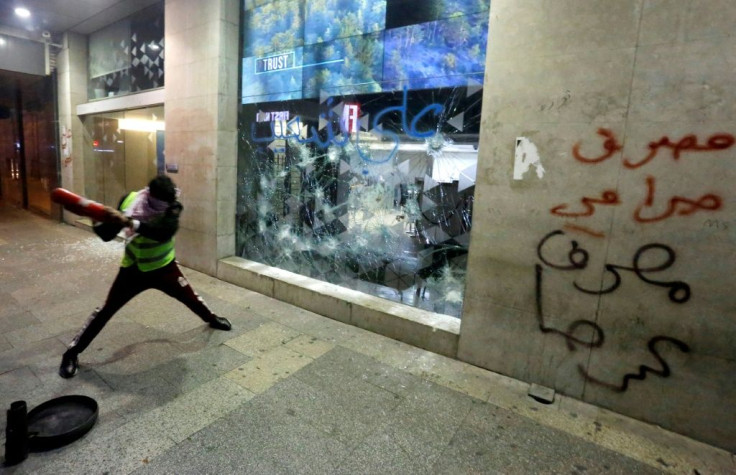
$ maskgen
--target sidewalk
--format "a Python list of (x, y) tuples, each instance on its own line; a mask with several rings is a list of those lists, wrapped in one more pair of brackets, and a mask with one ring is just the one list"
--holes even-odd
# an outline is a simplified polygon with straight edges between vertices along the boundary
[(223, 282), (192, 270), (183, 269), (193, 286), (215, 312), (232, 320), (233, 332), (213, 331), (181, 304), (154, 290), (141, 294), (121, 310), (80, 358), (80, 373), (68, 381), (57, 376), (57, 368), (66, 345), (95, 307), (101, 304), (116, 273), (123, 248), (122, 242), (104, 243), (86, 230), (57, 223), (0, 204), (0, 422), (3, 457), (6, 411), (12, 401), (24, 399), (30, 408), (59, 395), (82, 394), (95, 398), (101, 410), (97, 424), (84, 438), (58, 450), (30, 454), (26, 462), (0, 471), (7, 474), (156, 473), (186, 474), (277, 473), (403, 474), (526, 473), (736, 473), (736, 462), (730, 453), (562, 396), (549, 406), (527, 397), (527, 384), (352, 327)]

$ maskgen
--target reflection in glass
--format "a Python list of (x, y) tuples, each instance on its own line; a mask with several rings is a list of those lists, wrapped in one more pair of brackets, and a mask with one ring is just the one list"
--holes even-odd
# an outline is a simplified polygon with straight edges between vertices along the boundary
[(163, 152), (164, 140), (164, 111), (162, 106), (121, 112), (114, 112), (90, 115), (83, 118), (85, 129), (84, 147), (85, 161), (85, 196), (96, 201), (115, 207), (123, 195), (130, 191), (144, 188), (151, 179), (164, 170), (164, 156)]

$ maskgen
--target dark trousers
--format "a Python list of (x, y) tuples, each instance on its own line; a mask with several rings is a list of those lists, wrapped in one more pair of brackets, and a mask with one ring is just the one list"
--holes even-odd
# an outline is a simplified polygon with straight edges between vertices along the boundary
[(138, 294), (149, 289), (157, 289), (176, 299), (181, 302), (206, 322), (211, 321), (215, 315), (211, 312), (202, 299), (193, 289), (181, 272), (175, 260), (162, 268), (142, 273), (135, 265), (128, 267), (121, 267), (111, 288), (104, 306), (94, 311), (84, 326), (71, 342), (68, 352), (78, 354), (85, 350), (116, 312), (130, 300)]

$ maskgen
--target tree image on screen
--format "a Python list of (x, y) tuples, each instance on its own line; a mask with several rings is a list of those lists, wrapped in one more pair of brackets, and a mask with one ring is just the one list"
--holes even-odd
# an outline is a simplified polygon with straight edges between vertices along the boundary
[(303, 13), (303, 2), (298, 0), (285, 0), (271, 3), (244, 12), (243, 57), (260, 56), (303, 45), (304, 34)]
[(395, 89), (408, 84), (409, 89), (423, 89), (463, 85), (465, 81), (464, 77), (470, 75), (482, 75), (484, 71), (485, 56), (488, 28), (488, 16), (484, 13), (475, 15), (459, 16), (444, 20), (399, 28), (387, 31), (385, 40), (384, 81), (384, 90)]
[(310, 44), (328, 42), (338, 38), (342, 38), (380, 31), (385, 29), (386, 1), (354, 0), (314, 0), (306, 3), (305, 44)]
[(304, 64), (322, 64), (324, 65), (304, 69), (304, 97), (317, 97), (320, 90), (326, 90), (332, 93), (358, 93), (381, 92), (383, 49), (382, 33), (362, 36), (355, 36), (334, 41), (330, 43), (314, 45), (305, 47), (304, 56)]

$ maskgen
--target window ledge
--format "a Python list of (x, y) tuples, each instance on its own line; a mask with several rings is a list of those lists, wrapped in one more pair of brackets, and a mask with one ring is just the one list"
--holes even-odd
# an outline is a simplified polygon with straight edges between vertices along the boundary
[(434, 313), (393, 302), (315, 279), (233, 256), (218, 261), (217, 278), (344, 323), (352, 325), (452, 358), (456, 358), (460, 331), (460, 320), (452, 316)]
[(139, 108), (164, 104), (165, 92), (165, 88), (159, 88), (148, 91), (139, 92), (97, 100), (77, 105), (76, 111), (77, 115), (82, 116), (90, 114), (131, 109)]

